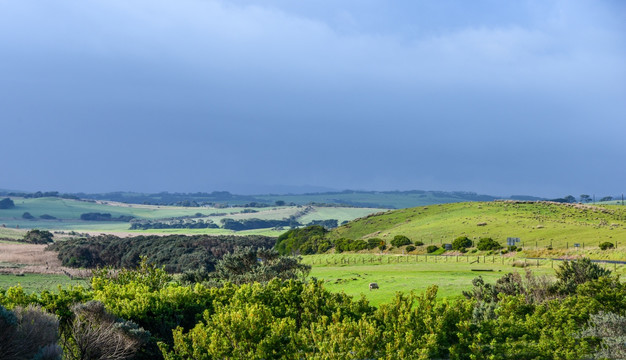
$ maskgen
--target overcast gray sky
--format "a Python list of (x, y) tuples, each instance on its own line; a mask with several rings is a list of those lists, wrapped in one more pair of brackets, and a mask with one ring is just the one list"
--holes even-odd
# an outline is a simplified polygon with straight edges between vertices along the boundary
[(626, 6), (624, 1), (595, 0), (475, 1), (276, 0), (272, 1), (166, 0), (0, 0), (0, 189), (102, 192), (121, 190), (155, 192), (228, 190), (242, 193), (320, 188), (381, 190), (408, 189), (473, 191), (497, 195), (524, 194), (551, 196), (586, 193), (613, 195), (626, 191), (626, 166)]

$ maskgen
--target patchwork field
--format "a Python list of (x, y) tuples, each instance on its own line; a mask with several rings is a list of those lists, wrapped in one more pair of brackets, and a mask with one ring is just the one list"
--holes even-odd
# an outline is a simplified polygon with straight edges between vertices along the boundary
[[(13, 198), (15, 208), (0, 210), (0, 238), (16, 239), (22, 236), (15, 229), (40, 229), (81, 232), (94, 234), (105, 233), (113, 233), (121, 235), (143, 233), (172, 234), (259, 234), (277, 236), (284, 230), (268, 228), (236, 232), (225, 229), (164, 229), (130, 230), (129, 221), (86, 221), (79, 219), (83, 213), (108, 213), (114, 218), (121, 216), (131, 216), (137, 219), (167, 222), (182, 218), (186, 221), (211, 221), (219, 226), (222, 219), (244, 220), (253, 218), (265, 220), (280, 220), (293, 217), (303, 224), (315, 220), (337, 219), (339, 223), (381, 211), (381, 209), (371, 208), (301, 206), (282, 206), (258, 208), (244, 208), (240, 207), (224, 208), (162, 206), (127, 204), (103, 201), (85, 201), (50, 197), (46, 198)], [(23, 217), (23, 213), (29, 213), (33, 218), (28, 220)], [(56, 218), (47, 220), (40, 217), (47, 215)]]

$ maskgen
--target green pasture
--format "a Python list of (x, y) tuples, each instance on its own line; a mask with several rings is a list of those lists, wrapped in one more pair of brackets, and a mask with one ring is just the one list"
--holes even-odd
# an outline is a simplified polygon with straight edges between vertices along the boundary
[(17, 229), (13, 229), (0, 227), (0, 239), (7, 239), (11, 240), (20, 239), (24, 237), (25, 233), (25, 231)]
[(482, 237), (490, 237), (506, 246), (506, 237), (519, 237), (522, 241), (519, 245), (526, 249), (544, 249), (550, 245), (554, 248), (565, 249), (573, 249), (576, 243), (587, 250), (597, 248), (600, 242), (610, 241), (617, 244), (620, 250), (626, 250), (626, 208), (619, 206), (588, 207), (542, 203), (478, 202), (461, 203), (437, 205), (391, 211), (377, 216), (373, 216), (355, 221), (332, 231), (329, 236), (333, 239), (344, 237), (355, 239), (364, 239), (376, 237), (389, 241), (396, 235), (405, 235), (415, 241), (438, 245), (452, 242), (456, 237), (463, 236), (476, 240)]
[[(524, 276), (526, 269), (530, 269), (534, 274), (552, 276), (560, 261), (535, 260), (496, 256), (407, 256), (363, 254), (336, 254), (334, 255), (312, 255), (303, 257), (303, 262), (312, 265), (311, 277), (326, 280), (325, 286), (330, 290), (338, 292), (342, 291), (349, 295), (357, 297), (364, 296), (375, 306), (390, 301), (398, 290), (405, 293), (412, 291), (420, 293), (432, 285), (438, 285), (438, 298), (456, 299), (462, 296), (462, 291), (471, 289), (473, 279), (481, 275), (485, 281), (493, 283), (508, 272), (517, 272)], [(626, 265), (602, 264), (608, 269), (622, 275), (626, 274)], [(370, 282), (376, 282), (379, 286), (379, 290), (369, 290)], [(520, 264), (525, 262), (528, 266), (526, 268), (514, 267), (514, 263)]]
[(60, 286), (63, 288), (68, 288), (71, 286), (81, 286), (86, 287), (89, 285), (86, 279), (78, 279), (70, 280), (69, 276), (52, 274), (25, 274), (22, 276), (18, 276), (14, 274), (0, 274), (0, 288), (5, 289), (18, 285), (22, 286), (27, 293), (40, 292), (44, 290), (55, 291)]

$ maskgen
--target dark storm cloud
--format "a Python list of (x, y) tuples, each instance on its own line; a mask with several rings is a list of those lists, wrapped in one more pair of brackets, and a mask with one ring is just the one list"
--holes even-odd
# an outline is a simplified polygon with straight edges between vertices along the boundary
[(342, 1), (322, 5), (318, 2), (260, 1), (63, 1), (8, 1), (0, 2), (0, 111), (6, 151), (1, 155), (3, 171), (0, 187), (31, 190), (92, 191), (129, 190), (148, 191), (209, 191), (227, 188), (245, 192), (248, 185), (310, 185), (336, 188), (469, 190), (497, 194), (526, 193), (545, 195), (585, 192), (614, 194), (622, 191), (625, 119), (626, 111), (626, 79), (623, 6), (613, 1), (528, 1), (505, 5), (490, 1), (475, 2), (449, 1), (428, 4)]

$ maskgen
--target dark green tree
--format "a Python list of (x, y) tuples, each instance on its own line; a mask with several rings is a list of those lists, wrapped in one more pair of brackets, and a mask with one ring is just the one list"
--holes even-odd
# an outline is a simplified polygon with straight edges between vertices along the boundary
[(35, 244), (47, 244), (53, 242), (53, 236), (54, 236), (51, 232), (44, 230), (39, 230), (35, 229), (27, 232), (24, 237), (24, 241)]
[(15, 206), (13, 201), (9, 198), (5, 198), (1, 200), (0, 201), (0, 209), (7, 209), (14, 208)]
[(597, 264), (592, 262), (589, 258), (583, 258), (583, 259), (572, 261), (564, 261), (555, 271), (557, 281), (556, 285), (560, 292), (564, 294), (573, 294), (578, 286), (589, 281), (598, 279), (601, 277), (605, 277), (610, 275), (611, 271), (604, 268)]
[(462, 248), (468, 248), (472, 246), (472, 241), (466, 236), (461, 236), (452, 241), (452, 249), (456, 250), (460, 250)]
[(411, 240), (407, 237), (403, 235), (396, 235), (391, 241), (391, 245), (397, 247), (403, 246), (412, 244)]
[(250, 247), (236, 248), (234, 252), (226, 255), (218, 262), (215, 268), (215, 272), (210, 277), (213, 281), (222, 282), (228, 282), (236, 284), (253, 283), (253, 282), (266, 283), (275, 277), (282, 280), (299, 279), (304, 279), (310, 273), (311, 265), (301, 264), (301, 258), (294, 256), (286, 256), (280, 255), (275, 249), (257, 249)]

